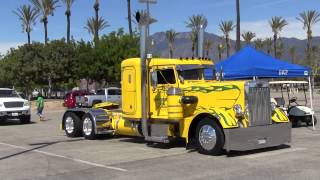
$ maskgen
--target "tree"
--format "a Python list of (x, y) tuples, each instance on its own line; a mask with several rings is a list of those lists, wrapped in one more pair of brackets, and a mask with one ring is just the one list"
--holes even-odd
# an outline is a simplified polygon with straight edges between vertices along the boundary
[(96, 44), (99, 40), (99, 32), (103, 30), (104, 29), (109, 26), (107, 21), (105, 21), (101, 16), (98, 21), (93, 17), (92, 17), (88, 19), (85, 27), (84, 28), (88, 30), (89, 34), (92, 34), (94, 38), (93, 39)]
[(129, 33), (131, 37), (133, 35), (132, 26), (131, 11), (131, 0), (127, 0), (127, 5), (128, 15), (127, 20), (128, 18), (128, 23)]
[(231, 56), (230, 55), (230, 39), (229, 35), (232, 30), (233, 32), (234, 26), (233, 21), (229, 20), (231, 21), (221, 21), (221, 23), (219, 25), (220, 30), (223, 32), (225, 39), (227, 53), (227, 57)]
[(240, 36), (240, 30), (241, 32), (240, 25), (240, 21), (241, 23), (240, 16), (240, 0), (236, 0), (236, 4), (237, 20), (237, 26), (236, 24), (237, 28), (237, 35), (236, 46), (236, 50), (239, 51), (241, 47)]
[(218, 50), (219, 60), (222, 60), (222, 54), (224, 53), (225, 47), (223, 44), (219, 44), (218, 46)]
[(169, 58), (172, 58), (173, 57), (174, 45), (175, 39), (177, 35), (177, 33), (172, 29), (167, 31), (166, 32), (166, 38), (168, 42), (169, 54)]
[(15, 11), (12, 12), (17, 15), (21, 22), (22, 28), (24, 30), (22, 31), (27, 33), (28, 43), (30, 46), (31, 40), (30, 34), (32, 30), (32, 26), (35, 25), (38, 14), (37, 10), (29, 5), (22, 5)]
[(281, 17), (275, 16), (276, 17), (272, 17), (271, 21), (269, 21), (269, 25), (271, 26), (272, 30), (273, 34), (274, 32), (273, 38), (274, 50), (274, 54), (276, 58), (277, 56), (277, 41), (278, 35), (286, 25), (288, 25), (287, 21)]
[(198, 53), (197, 48), (198, 50), (198, 42), (197, 44), (198, 38), (198, 34), (200, 30), (201, 26), (203, 27), (201, 28), (206, 28), (208, 24), (207, 18), (205, 16), (201, 15), (194, 15), (190, 17), (189, 17), (188, 21), (184, 22), (186, 23), (186, 27), (191, 28), (192, 32), (192, 36), (194, 36), (192, 40), (194, 41), (192, 42), (194, 46), (194, 51), (196, 51), (196, 55)]
[(272, 38), (266, 38), (264, 41), (265, 47), (266, 45), (267, 52), (270, 56), (272, 49), (272, 45), (273, 41)]
[(291, 59), (292, 63), (297, 63), (296, 60), (296, 48), (297, 47), (293, 46), (289, 48), (289, 52)]
[(43, 23), (45, 32), (45, 44), (47, 44), (48, 40), (48, 26), (47, 28), (48, 22), (48, 16), (52, 16), (54, 15), (54, 11), (58, 6), (58, 0), (30, 0), (31, 2), (37, 10), (41, 15), (41, 22)]
[[(94, 6), (93, 7), (95, 11), (95, 21), (98, 22), (99, 20), (99, 15), (100, 5), (100, 1), (99, 0), (95, 0)], [(94, 33), (94, 37), (97, 38), (99, 37), (99, 33), (98, 29), (95, 29)]]
[(190, 39), (192, 43), (192, 48), (191, 46), (192, 53), (192, 57), (195, 57), (195, 52), (197, 44), (197, 32), (193, 30), (190, 34)]
[(247, 32), (243, 32), (241, 35), (244, 40), (248, 46), (249, 44), (250, 46), (250, 44), (252, 40), (252, 39), (256, 37), (256, 34), (250, 31), (245, 31)]
[(75, 0), (62, 0), (62, 3), (65, 5), (66, 9), (65, 14), (67, 18), (67, 42), (70, 43), (70, 23), (71, 11), (71, 7)]
[(305, 11), (299, 14), (299, 17), (297, 17), (298, 20), (303, 23), (303, 29), (305, 29), (307, 33), (307, 56), (309, 56), (311, 52), (312, 44), (312, 26), (319, 22), (320, 20), (320, 15), (317, 11), (313, 10), (308, 10), (310, 11)]
[(257, 38), (254, 42), (255, 46), (256, 49), (261, 50), (262, 50), (264, 46), (264, 42), (261, 38)]
[(212, 41), (208, 39), (207, 39), (204, 44), (204, 49), (206, 53), (206, 57), (209, 57), (211, 47), (213, 46), (213, 41)]

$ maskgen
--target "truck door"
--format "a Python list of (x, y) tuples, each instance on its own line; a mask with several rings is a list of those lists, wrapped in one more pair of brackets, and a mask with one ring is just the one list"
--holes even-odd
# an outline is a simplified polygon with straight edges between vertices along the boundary
[(136, 72), (134, 68), (135, 67), (126, 67), (122, 69), (122, 81), (121, 79), (122, 87), (122, 109), (123, 113), (128, 115), (132, 115), (136, 114), (137, 107), (136, 102), (137, 102), (136, 91)]
[(157, 71), (156, 69), (157, 75), (158, 83), (156, 88), (150, 87), (150, 106), (151, 118), (158, 119), (156, 118), (162, 119), (166, 119), (168, 118), (167, 99), (167, 91), (169, 87), (175, 87), (177, 83), (176, 81), (175, 72), (173, 67), (158, 67)]

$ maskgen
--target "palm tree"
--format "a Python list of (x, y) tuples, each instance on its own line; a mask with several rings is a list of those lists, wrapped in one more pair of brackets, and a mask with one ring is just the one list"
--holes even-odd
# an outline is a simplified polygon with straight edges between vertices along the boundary
[(167, 31), (166, 32), (166, 37), (168, 42), (169, 52), (169, 58), (172, 58), (173, 56), (174, 46), (174, 42), (177, 35), (177, 33), (172, 29)]
[(264, 41), (265, 47), (266, 45), (267, 53), (270, 54), (271, 54), (272, 46), (273, 41), (272, 38), (266, 38)]
[(191, 28), (192, 32), (192, 36), (195, 36), (190, 40), (195, 40), (192, 42), (195, 48), (194, 47), (194, 52), (198, 47), (198, 43), (197, 45), (198, 38), (198, 34), (200, 30), (201, 26), (203, 27), (201, 28), (206, 28), (208, 23), (207, 18), (205, 16), (201, 15), (194, 15), (188, 18), (190, 19), (184, 23), (186, 23), (186, 27)]
[[(100, 5), (100, 1), (99, 0), (95, 0), (94, 6), (93, 7), (95, 11), (95, 21), (97, 21), (98, 23), (99, 19), (99, 15)], [(94, 39), (98, 39), (99, 37), (99, 32), (96, 28), (95, 30), (96, 30), (94, 33)]]
[(289, 48), (289, 52), (292, 62), (292, 63), (296, 63), (296, 48), (297, 47), (293, 46)]
[(256, 49), (261, 50), (262, 50), (264, 46), (264, 42), (261, 38), (257, 38), (254, 42), (255, 46)]
[(269, 21), (269, 25), (271, 26), (272, 30), (273, 34), (274, 32), (273, 38), (274, 50), (274, 54), (276, 58), (277, 56), (277, 41), (278, 35), (286, 25), (288, 25), (287, 21), (281, 17), (275, 16), (276, 17), (272, 17), (271, 21)]
[(305, 29), (307, 33), (307, 49), (308, 55), (310, 54), (312, 46), (312, 26), (319, 22), (320, 20), (320, 15), (317, 11), (313, 10), (308, 10), (310, 11), (305, 11), (299, 14), (300, 17), (297, 17), (298, 20), (303, 23), (303, 29)]
[(62, 0), (62, 2), (66, 7), (65, 16), (66, 14), (67, 20), (67, 43), (70, 43), (70, 23), (71, 11), (71, 7), (75, 0)]
[(17, 15), (21, 21), (23, 30), (23, 32), (25, 32), (27, 33), (28, 41), (29, 46), (31, 42), (31, 39), (30, 34), (32, 30), (32, 26), (35, 25), (38, 14), (37, 10), (29, 5), (22, 5), (15, 11), (12, 12)]
[(131, 37), (133, 35), (132, 26), (131, 11), (131, 0), (127, 0), (127, 6), (128, 14), (128, 18), (127, 16), (128, 21), (129, 33)]
[(236, 24), (237, 28), (237, 35), (236, 46), (236, 50), (239, 51), (241, 47), (240, 36), (240, 30), (241, 32), (240, 27), (240, 0), (236, 0), (236, 4), (237, 18), (237, 26)]
[(195, 53), (197, 42), (197, 32), (193, 30), (190, 35), (190, 39), (192, 43), (192, 48), (191, 46), (192, 52), (192, 57), (195, 57)]
[(220, 30), (223, 32), (225, 39), (227, 53), (227, 57), (231, 56), (230, 55), (230, 39), (229, 35), (232, 30), (233, 32), (234, 26), (233, 21), (231, 20), (229, 21), (222, 21), (219, 25)]
[(106, 21), (101, 17), (100, 17), (97, 22), (95, 18), (96, 17), (92, 17), (88, 19), (85, 27), (84, 28), (88, 30), (89, 34), (93, 35), (95, 44), (99, 39), (99, 36), (95, 36), (101, 31), (107, 27), (109, 26), (107, 21)]
[(219, 60), (222, 60), (222, 54), (224, 53), (225, 47), (223, 44), (219, 44), (218, 46), (218, 50)]
[(206, 52), (206, 57), (209, 57), (211, 47), (213, 46), (213, 41), (208, 39), (207, 39), (204, 44), (204, 48)]
[(53, 16), (54, 12), (54, 11), (58, 6), (58, 0), (30, 0), (31, 2), (39, 13), (40, 13), (42, 17), (41, 18), (41, 22), (43, 23), (45, 32), (45, 44), (47, 44), (48, 40), (48, 26), (47, 28), (48, 22), (48, 16)]
[(250, 46), (250, 44), (252, 40), (252, 39), (256, 37), (256, 34), (250, 31), (247, 31), (241, 34), (241, 35), (244, 40), (248, 46), (249, 44)]

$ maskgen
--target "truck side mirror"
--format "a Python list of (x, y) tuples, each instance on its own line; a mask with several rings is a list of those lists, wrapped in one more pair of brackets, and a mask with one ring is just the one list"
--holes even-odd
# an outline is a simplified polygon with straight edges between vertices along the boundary
[(153, 90), (155, 90), (157, 86), (158, 82), (157, 76), (157, 72), (156, 71), (152, 71), (151, 74), (151, 84), (153, 88)]

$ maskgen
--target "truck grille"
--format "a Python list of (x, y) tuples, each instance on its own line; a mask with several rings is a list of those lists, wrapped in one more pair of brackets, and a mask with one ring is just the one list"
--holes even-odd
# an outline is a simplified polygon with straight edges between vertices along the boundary
[(247, 110), (249, 118), (249, 126), (258, 126), (271, 124), (271, 109), (270, 94), (269, 83), (267, 82), (252, 81), (247, 84), (247, 89), (246, 87), (247, 94), (246, 98), (248, 103), (247, 106)]
[(24, 102), (4, 102), (5, 109), (6, 108), (16, 108), (23, 107)]

